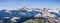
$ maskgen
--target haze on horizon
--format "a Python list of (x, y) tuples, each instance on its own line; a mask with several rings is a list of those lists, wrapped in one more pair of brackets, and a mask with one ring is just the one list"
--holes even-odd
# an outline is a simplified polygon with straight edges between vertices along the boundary
[(13, 8), (11, 9), (17, 8), (21, 8), (25, 6), (25, 7), (30, 8), (55, 8), (53, 9), (58, 8), (60, 8), (60, 0), (0, 0), (0, 9), (4, 9)]

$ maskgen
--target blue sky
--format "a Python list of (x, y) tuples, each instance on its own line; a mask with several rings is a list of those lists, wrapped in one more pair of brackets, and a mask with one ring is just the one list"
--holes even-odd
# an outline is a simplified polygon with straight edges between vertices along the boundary
[(0, 9), (3, 9), (14, 8), (12, 9), (17, 8), (21, 8), (25, 6), (25, 7), (30, 8), (60, 8), (60, 0), (0, 0)]

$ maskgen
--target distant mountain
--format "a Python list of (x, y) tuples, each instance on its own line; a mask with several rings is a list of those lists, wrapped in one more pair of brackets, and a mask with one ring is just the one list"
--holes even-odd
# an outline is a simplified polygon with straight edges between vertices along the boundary
[[(24, 21), (29, 20), (29, 19), (34, 18), (35, 15), (39, 13), (42, 14), (42, 12), (41, 9), (29, 9), (28, 8), (26, 9), (24, 8), (24, 9), (9, 10), (7, 9), (7, 10), (0, 10), (0, 20), (3, 20), (4, 23), (7, 23), (7, 20), (10, 23), (12, 21), (13, 22), (15, 19), (18, 19), (18, 23), (24, 22)], [(49, 12), (49, 13), (54, 14), (56, 15), (57, 18), (60, 18), (60, 14), (55, 12)], [(4, 22), (5, 19), (6, 21)], [(53, 15), (52, 16), (53, 16)], [(14, 17), (15, 17), (15, 18)], [(1, 22), (1, 21), (0, 21)], [(16, 21), (15, 22), (16, 22)]]

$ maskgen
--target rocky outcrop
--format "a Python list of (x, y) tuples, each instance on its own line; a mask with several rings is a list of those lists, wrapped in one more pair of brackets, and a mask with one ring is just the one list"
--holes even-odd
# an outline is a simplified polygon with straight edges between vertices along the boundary
[(59, 21), (60, 21), (57, 17), (56, 19), (56, 16), (54, 14), (50, 14), (46, 9), (41, 10), (42, 12), (42, 14), (39, 13), (34, 16), (34, 18), (39, 19), (45, 20), (46, 22), (44, 23), (47, 23), (49, 21), (51, 23), (60, 23)]

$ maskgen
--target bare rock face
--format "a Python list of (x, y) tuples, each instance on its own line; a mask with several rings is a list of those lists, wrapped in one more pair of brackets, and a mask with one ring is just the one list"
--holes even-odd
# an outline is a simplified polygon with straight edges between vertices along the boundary
[[(57, 17), (53, 14), (51, 14), (45, 9), (41, 10), (42, 12), (42, 14), (39, 13), (34, 16), (34, 18), (39, 18), (43, 20), (47, 19), (45, 20), (47, 20), (51, 23), (60, 23), (58, 19), (59, 18), (55, 18)], [(43, 17), (44, 19), (42, 19)], [(47, 23), (47, 22), (46, 21), (46, 23)]]
[(34, 16), (36, 18), (40, 18), (41, 16), (41, 14), (39, 13)]
[(39, 13), (34, 16), (35, 17), (42, 17), (46, 18), (49, 17), (53, 18), (57, 17), (53, 14), (51, 14), (45, 9), (41, 10), (42, 12), (42, 14)]

